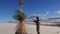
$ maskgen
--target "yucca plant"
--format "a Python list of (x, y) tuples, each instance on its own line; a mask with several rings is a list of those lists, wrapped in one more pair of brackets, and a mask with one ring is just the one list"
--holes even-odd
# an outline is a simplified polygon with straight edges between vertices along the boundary
[(18, 27), (15, 33), (16, 34), (28, 34), (26, 32), (25, 25), (26, 27), (24, 20), (26, 19), (26, 15), (23, 11), (17, 10), (16, 14), (14, 15), (14, 19), (18, 20), (19, 22), (18, 26), (16, 27)]

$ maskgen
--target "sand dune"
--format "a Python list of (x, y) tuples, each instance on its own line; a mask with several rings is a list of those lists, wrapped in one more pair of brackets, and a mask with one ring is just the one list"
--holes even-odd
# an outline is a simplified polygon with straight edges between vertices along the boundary
[[(0, 23), (0, 34), (14, 34), (15, 32), (16, 27), (17, 23)], [(59, 33), (60, 34), (60, 27), (56, 27), (46, 26), (39, 26), (41, 27), (40, 30), (41, 34), (57, 34), (57, 30)], [(28, 33), (29, 34), (36, 34), (36, 30), (35, 25), (27, 24), (27, 26), (26, 27), (28, 28), (26, 28)]]

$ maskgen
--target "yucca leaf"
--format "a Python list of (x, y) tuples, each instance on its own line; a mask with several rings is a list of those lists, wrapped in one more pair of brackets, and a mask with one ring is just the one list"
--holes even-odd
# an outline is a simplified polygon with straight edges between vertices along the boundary
[(17, 10), (15, 15), (14, 16), (13, 15), (14, 19), (21, 21), (24, 21), (26, 17), (26, 14), (23, 12), (19, 10)]

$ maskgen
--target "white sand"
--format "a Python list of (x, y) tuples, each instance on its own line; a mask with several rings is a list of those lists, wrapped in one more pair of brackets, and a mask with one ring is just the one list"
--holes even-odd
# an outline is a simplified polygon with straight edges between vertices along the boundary
[[(14, 34), (15, 32), (15, 28), (17, 24), (15, 23), (0, 23), (0, 34)], [(59, 34), (60, 34), (60, 27), (56, 27), (46, 26), (39, 26), (41, 27), (40, 30), (41, 34), (57, 34), (57, 31), (59, 31)], [(33, 25), (27, 24), (27, 30), (28, 34), (36, 34), (36, 29), (35, 25)]]

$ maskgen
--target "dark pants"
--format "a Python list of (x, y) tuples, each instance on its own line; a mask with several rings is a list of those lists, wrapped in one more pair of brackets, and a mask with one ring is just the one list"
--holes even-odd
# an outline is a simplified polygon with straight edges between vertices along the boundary
[(39, 29), (39, 24), (37, 24), (36, 27), (37, 34), (40, 34)]

